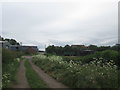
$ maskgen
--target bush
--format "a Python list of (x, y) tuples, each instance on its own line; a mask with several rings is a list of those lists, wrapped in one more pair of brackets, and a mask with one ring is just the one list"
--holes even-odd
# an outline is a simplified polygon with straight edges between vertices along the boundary
[(110, 61), (111, 60), (115, 60), (113, 61), (117, 63), (118, 59), (118, 51), (110, 50), (105, 50), (107, 51), (103, 51), (101, 54), (101, 58), (102, 57)]
[(19, 64), (19, 60), (18, 59), (14, 59), (11, 63), (2, 65), (3, 66), (2, 69), (3, 69), (2, 72), (2, 79), (3, 77), (2, 82), (2, 87), (5, 88), (11, 87), (13, 83), (17, 83), (16, 76), (16, 74), (18, 70)]
[(12, 62), (15, 58), (19, 58), (23, 55), (25, 54), (21, 52), (17, 52), (6, 49), (2, 49), (2, 64), (8, 64)]
[(2, 82), (2, 88), (6, 88), (11, 87), (13, 83), (17, 83), (16, 76), (17, 71), (19, 66), (20, 59), (17, 57), (19, 57), (24, 54), (20, 52), (14, 52), (7, 49), (2, 49), (2, 79), (3, 77)]
[(52, 56), (48, 57), (41, 55), (36, 55), (38, 56), (33, 56), (33, 63), (34, 63), (46, 71), (46, 72), (59, 81), (69, 86), (69, 87), (76, 88), (117, 88), (118, 86), (118, 72), (117, 67), (118, 66), (114, 65), (113, 61), (109, 62), (107, 62), (103, 63), (101, 60), (97, 60), (97, 58), (94, 58), (98, 61), (91, 61), (87, 64), (77, 64), (72, 61), (72, 60), (68, 62), (64, 61), (62, 57), (58, 56)]
[(75, 64), (76, 63), (82, 62), (84, 64), (89, 63), (91, 61), (96, 61), (96, 58), (98, 60), (102, 60), (104, 62), (108, 62), (112, 60), (116, 65), (119, 65), (119, 61), (120, 53), (119, 55), (120, 52), (113, 50), (107, 50), (103, 51), (97, 52), (96, 53), (89, 55), (77, 57), (73, 57), (67, 56), (69, 57), (64, 56), (63, 59), (68, 62), (71, 60), (73, 60)]

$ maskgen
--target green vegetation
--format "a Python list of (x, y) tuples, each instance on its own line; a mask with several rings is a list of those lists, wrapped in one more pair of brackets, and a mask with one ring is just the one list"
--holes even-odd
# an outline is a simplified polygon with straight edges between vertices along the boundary
[(63, 59), (68, 62), (72, 61), (71, 60), (75, 63), (79, 64), (81, 62), (84, 64), (89, 63), (91, 61), (99, 61), (99, 60), (103, 62), (103, 63), (106, 62), (110, 62), (112, 60), (117, 66), (120, 59), (118, 59), (120, 56), (119, 52), (114, 50), (106, 50), (104, 51), (97, 52), (95, 53), (90, 55), (82, 56), (76, 57), (78, 56), (63, 56)]
[[(46, 48), (46, 53), (48, 54), (52, 54), (62, 56), (83, 56), (87, 55), (92, 54), (95, 52), (100, 51), (111, 50), (115, 50), (116, 51), (120, 50), (120, 44), (117, 44), (113, 46), (99, 46), (99, 47), (95, 45), (91, 45), (87, 46), (83, 45), (70, 45), (72, 46), (68, 45), (64, 46), (65, 47), (57, 46), (53, 46), (55, 45), (49, 46)], [(87, 50), (89, 51), (86, 51)]]
[[(118, 77), (120, 73), (120, 44), (116, 44), (115, 46), (101, 46), (99, 47), (95, 45), (91, 45), (87, 47), (88, 46), (83, 45), (73, 46), (66, 45), (65, 47), (57, 46), (51, 45), (53, 46), (48, 46), (46, 49), (46, 56), (44, 55), (34, 55), (33, 58), (32, 62), (38, 66), (42, 69), (47, 73), (57, 80), (72, 88), (118, 88), (120, 82), (120, 78)], [(17, 73), (20, 62), (20, 60), (21, 56), (26, 55), (22, 52), (11, 51), (7, 49), (1, 49), (0, 50), (2, 50), (2, 88), (10, 88), (15, 83), (17, 83), (16, 74)], [(26, 72), (26, 76), (30, 86), (32, 87), (30, 88), (46, 88), (48, 87), (41, 79), (38, 75), (33, 69), (30, 63), (26, 60), (25, 62)], [(13, 39), (6, 39), (2, 38), (1, 40), (3, 41), (7, 41), (12, 45), (20, 45), (18, 44), (20, 43)], [(90, 51), (89, 53), (87, 52), (86, 51), (86, 50)], [(25, 54), (29, 54), (30, 56), (30, 52)], [(55, 56), (55, 55), (59, 55), (60, 56)]]
[(19, 42), (18, 42), (14, 39), (3, 38), (3, 36), (0, 41), (7, 41), (12, 45), (20, 45)]
[(18, 58), (19, 58), (23, 55), (25, 54), (22, 52), (13, 51), (6, 49), (2, 49), (2, 64), (5, 65), (3, 64), (8, 64), (13, 62), (13, 59)]
[(3, 49), (2, 52), (2, 88), (8, 88), (12, 86), (12, 84), (17, 83), (16, 76), (16, 74), (18, 70), (20, 59), (19, 59), (21, 55), (24, 55), (22, 53), (18, 52), (14, 52), (7, 49)]
[(26, 75), (28, 82), (32, 89), (33, 88), (47, 88), (47, 85), (42, 81), (44, 80), (40, 79), (39, 75), (34, 71), (30, 63), (26, 60), (25, 63), (26, 71)]
[(61, 56), (48, 56), (48, 57), (44, 55), (35, 55), (37, 56), (33, 56), (33, 60), (32, 61), (41, 68), (47, 73), (59, 81), (72, 88), (118, 88), (118, 72), (117, 67), (111, 59), (109, 62), (102, 62), (101, 58), (93, 58), (97, 60), (91, 61), (88, 63), (83, 64), (83, 63), (79, 61), (79, 64), (73, 62), (73, 60), (71, 60), (68, 62), (64, 60), (63, 59)]

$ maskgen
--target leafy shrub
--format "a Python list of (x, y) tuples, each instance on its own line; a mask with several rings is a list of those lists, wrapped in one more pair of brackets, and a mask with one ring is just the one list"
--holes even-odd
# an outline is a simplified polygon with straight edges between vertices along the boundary
[(12, 87), (10, 86), (14, 83), (17, 83), (16, 77), (16, 73), (18, 70), (19, 64), (19, 60), (18, 59), (14, 59), (11, 63), (2, 65), (3, 66), (2, 70), (3, 68), (2, 72), (2, 76), (3, 80), (2, 78), (2, 84), (3, 86), (1, 87), (5, 88)]
[(16, 57), (21, 57), (19, 56), (24, 55), (20, 52), (14, 52), (7, 49), (2, 49), (2, 88), (6, 88), (11, 87), (11, 86), (13, 83), (17, 83), (16, 76), (15, 78), (19, 65), (20, 59)]
[(118, 72), (117, 67), (111, 59), (111, 62), (107, 62), (103, 63), (102, 60), (96, 58), (95, 57), (96, 61), (90, 61), (89, 63), (83, 64), (78, 64), (73, 62), (72, 60), (68, 62), (63, 60), (63, 58), (59, 56), (52, 56), (48, 57), (41, 55), (35, 55), (37, 56), (33, 56), (33, 63), (34, 63), (46, 71), (46, 72), (59, 81), (69, 86), (69, 87), (76, 88), (117, 88), (118, 86)]
[(110, 50), (105, 50), (107, 51), (103, 51), (101, 54), (101, 58), (102, 57), (110, 61), (111, 60), (115, 60), (113, 61), (117, 63), (118, 59), (118, 51)]
[(2, 64), (8, 64), (12, 62), (13, 60), (13, 59), (21, 57), (21, 56), (25, 54), (21, 52), (17, 52), (6, 49), (2, 49)]
[(97, 52), (96, 53), (89, 55), (77, 57), (69, 57), (71, 56), (68, 57), (64, 56), (63, 59), (68, 62), (71, 60), (73, 60), (75, 64), (76, 63), (82, 62), (84, 64), (89, 63), (91, 61), (102, 60), (104, 62), (108, 62), (112, 60), (112, 62), (113, 60), (115, 64), (118, 65), (119, 65), (119, 61), (120, 53), (119, 55), (120, 52), (113, 50), (107, 50), (103, 51)]

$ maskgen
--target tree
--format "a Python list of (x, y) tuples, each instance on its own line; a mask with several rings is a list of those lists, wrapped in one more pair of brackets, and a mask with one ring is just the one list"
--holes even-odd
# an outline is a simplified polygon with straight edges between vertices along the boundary
[(98, 49), (98, 51), (102, 51), (107, 50), (112, 48), (109, 46), (100, 46)]
[(21, 45), (14, 39), (7, 39), (6, 37), (5, 41), (7, 41), (12, 45)]
[(89, 49), (97, 51), (98, 47), (95, 45), (89, 45)]

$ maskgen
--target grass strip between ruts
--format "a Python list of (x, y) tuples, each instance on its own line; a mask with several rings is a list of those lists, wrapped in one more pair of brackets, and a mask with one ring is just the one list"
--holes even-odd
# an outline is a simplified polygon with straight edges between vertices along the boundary
[(48, 87), (44, 82), (39, 76), (33, 69), (31, 65), (28, 60), (25, 60), (26, 74), (27, 80), (31, 88), (48, 88)]

